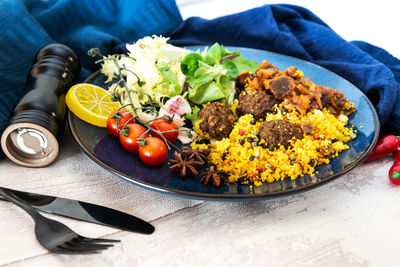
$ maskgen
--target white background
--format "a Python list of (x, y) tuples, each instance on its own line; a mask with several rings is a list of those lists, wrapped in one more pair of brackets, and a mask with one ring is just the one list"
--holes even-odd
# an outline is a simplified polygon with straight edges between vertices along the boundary
[(303, 1), (296, 0), (276, 1), (248, 0), (176, 0), (184, 19), (193, 16), (198, 16), (209, 19), (215, 18), (227, 14), (231, 14), (266, 4), (275, 4), (282, 3), (298, 5), (307, 8), (320, 18), (346, 40), (350, 41), (355, 40), (362, 40), (383, 48), (396, 57), (400, 59), (400, 2), (393, 0), (366, 1), (352, 0), (342, 1), (344, 0), (330, 1), (313, 0)]

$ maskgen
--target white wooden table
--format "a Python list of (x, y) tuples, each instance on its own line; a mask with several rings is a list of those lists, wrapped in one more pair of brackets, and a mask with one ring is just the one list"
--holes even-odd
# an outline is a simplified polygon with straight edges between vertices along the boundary
[[(264, 201), (246, 202), (214, 202), (191, 200), (153, 192), (120, 180), (94, 163), (80, 151), (67, 130), (58, 159), (50, 166), (40, 169), (31, 169), (18, 166), (7, 160), (0, 161), (0, 186), (71, 198), (108, 206), (137, 216), (151, 222), (156, 228), (155, 233), (149, 236), (132, 233), (56, 216), (48, 215), (65, 223), (78, 232), (91, 237), (119, 238), (122, 242), (101, 254), (72, 256), (50, 254), (37, 243), (33, 230), (33, 222), (28, 215), (14, 205), (0, 202), (0, 265), (11, 266), (223, 266), (400, 266), (400, 187), (393, 186), (386, 176), (392, 162), (390, 157), (374, 162), (362, 165), (343, 176), (318, 188), (298, 194)], [(318, 15), (347, 40), (361, 39), (385, 48), (395, 56), (400, 57), (397, 9), (393, 6), (397, 1), (383, 1), (371, 3), (364, 1), (308, 1), (302, 4)], [(184, 18), (194, 15), (210, 18), (236, 12), (268, 2), (261, 1), (199, 1), (181, 0), (177, 2)], [(357, 6), (363, 4), (362, 11), (357, 11)], [(287, 1), (301, 5), (300, 1)]]

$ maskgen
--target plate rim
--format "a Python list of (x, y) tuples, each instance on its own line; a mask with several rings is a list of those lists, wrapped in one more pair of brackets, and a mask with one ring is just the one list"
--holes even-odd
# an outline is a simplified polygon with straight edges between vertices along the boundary
[[(156, 185), (140, 180), (138, 178), (127, 175), (111, 167), (103, 162), (92, 153), (88, 149), (85, 144), (81, 142), (79, 137), (76, 132), (73, 118), (79, 119), (68, 108), (68, 127), (75, 141), (83, 152), (98, 165), (127, 182), (154, 191), (172, 195), (200, 200), (229, 201), (238, 201), (263, 200), (296, 194), (321, 186), (335, 179), (362, 164), (371, 152), (379, 138), (380, 128), (380, 122), (376, 111), (370, 100), (368, 98), (358, 87), (341, 76), (332, 71), (314, 63), (294, 57), (270, 51), (245, 47), (226, 46), (226, 48), (252, 50), (266, 52), (285, 57), (299, 60), (318, 68), (321, 68), (335, 76), (346, 81), (357, 89), (358, 89), (364, 98), (373, 115), (374, 123), (374, 134), (369, 145), (357, 159), (339, 171), (322, 180), (300, 187), (293, 188), (283, 191), (279, 191), (267, 193), (253, 194), (220, 194), (202, 193), (179, 190)], [(88, 84), (100, 75), (100, 70), (98, 70), (83, 81)], [(200, 46), (191, 46), (194, 47), (202, 47)]]

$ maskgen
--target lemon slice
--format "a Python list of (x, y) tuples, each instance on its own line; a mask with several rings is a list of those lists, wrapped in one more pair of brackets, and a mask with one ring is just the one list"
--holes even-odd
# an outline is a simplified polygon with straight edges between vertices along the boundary
[(73, 113), (79, 118), (88, 123), (101, 127), (106, 127), (107, 123), (107, 119), (110, 114), (114, 111), (120, 107), (120, 104), (111, 100), (109, 93), (104, 89), (98, 86), (86, 83), (80, 83), (75, 85), (70, 88), (66, 95), (66, 104), (71, 111)]

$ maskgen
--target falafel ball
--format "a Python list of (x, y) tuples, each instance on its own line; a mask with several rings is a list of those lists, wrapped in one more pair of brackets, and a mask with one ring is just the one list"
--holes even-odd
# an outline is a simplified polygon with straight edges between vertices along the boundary
[(233, 125), (236, 119), (231, 109), (226, 105), (220, 102), (212, 102), (214, 103), (209, 103), (204, 106), (201, 110), (199, 114), (200, 118), (200, 122), (199, 126), (201, 130), (209, 135), (213, 139), (220, 140), (224, 138), (229, 136), (233, 128)]
[(262, 91), (256, 90), (248, 90), (242, 92), (239, 96), (239, 104), (236, 110), (237, 114), (240, 116), (247, 114), (251, 114), (256, 120), (263, 118), (264, 120), (267, 114), (274, 111), (274, 105), (281, 103), (270, 95)]
[(299, 124), (293, 123), (283, 120), (273, 120), (262, 123), (260, 127), (259, 134), (260, 132), (260, 138), (265, 140), (266, 143), (269, 148), (277, 148), (281, 145), (288, 149), (290, 143), (288, 142), (294, 138), (297, 139), (303, 139), (303, 130)]

